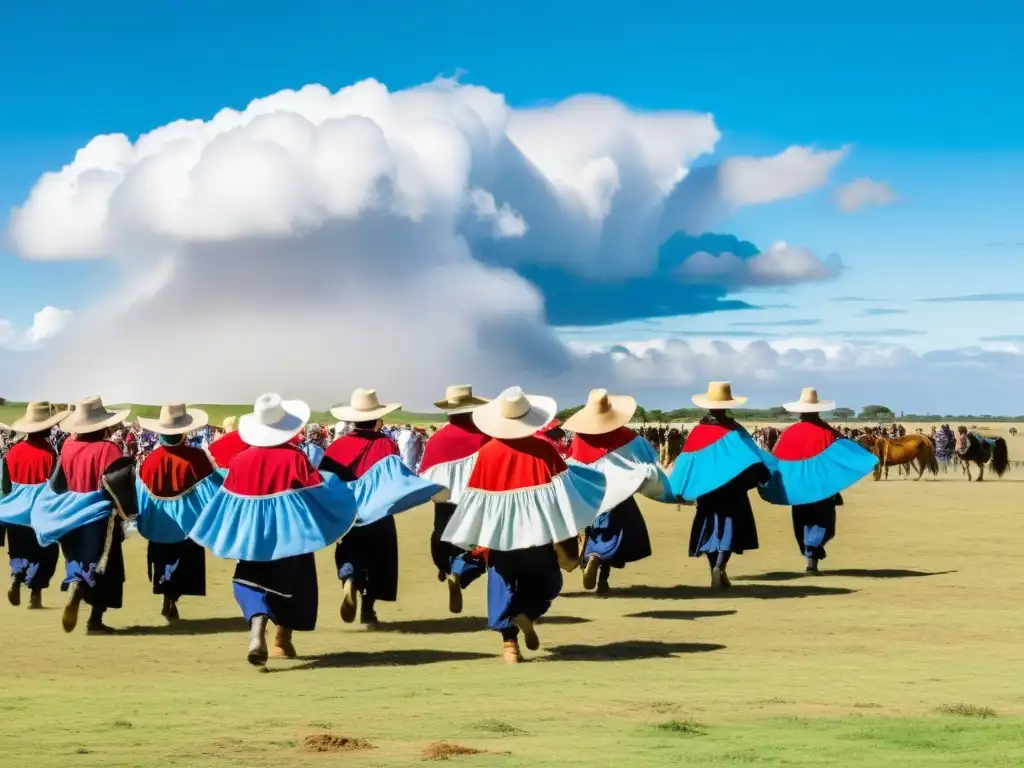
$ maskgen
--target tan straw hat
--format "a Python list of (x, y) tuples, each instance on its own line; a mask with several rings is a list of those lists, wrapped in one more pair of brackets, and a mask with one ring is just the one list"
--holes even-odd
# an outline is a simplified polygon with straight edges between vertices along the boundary
[(160, 435), (181, 435), (206, 426), (209, 421), (207, 413), (198, 409), (188, 409), (183, 402), (163, 405), (158, 419), (136, 418), (141, 428)]
[(233, 432), (237, 427), (237, 416), (228, 416), (223, 419), (222, 424), (222, 428), (224, 432)]
[(470, 385), (453, 385), (446, 388), (446, 394), (444, 399), (434, 402), (434, 406), (450, 415), (469, 413), (476, 408), (489, 402), (489, 399), (474, 396)]
[(358, 388), (353, 392), (348, 404), (333, 407), (330, 411), (332, 416), (343, 422), (356, 423), (374, 421), (402, 408), (402, 405), (397, 403), (381, 404), (375, 390), (371, 389)]
[(248, 445), (258, 447), (271, 447), (285, 444), (303, 430), (310, 417), (310, 408), (306, 403), (297, 400), (285, 401), (277, 394), (269, 393), (261, 396), (255, 402), (253, 413), (240, 416), (238, 429), (239, 437)]
[(710, 382), (706, 393), (695, 395), (691, 398), (692, 402), (699, 407), (710, 410), (722, 410), (737, 407), (747, 402), (748, 398), (744, 396), (733, 396), (730, 382)]
[(24, 416), (10, 425), (9, 429), (15, 432), (25, 434), (34, 434), (50, 430), (69, 415), (70, 411), (65, 410), (55, 411), (52, 405), (47, 401), (28, 402)]
[(494, 400), (473, 410), (473, 422), (486, 435), (500, 439), (515, 439), (529, 437), (548, 424), (554, 417), (557, 411), (556, 401), (548, 397), (524, 394), (520, 387), (511, 387), (503, 392)]
[(835, 408), (835, 401), (831, 401), (819, 400), (818, 392), (815, 388), (807, 387), (802, 390), (799, 400), (794, 402), (786, 403), (782, 406), (786, 411), (796, 413), (815, 413), (831, 411)]
[(87, 434), (109, 428), (123, 423), (130, 414), (130, 408), (117, 411), (111, 411), (106, 408), (99, 396), (90, 396), (76, 404), (72, 413), (66, 418), (60, 422), (60, 428), (65, 432), (72, 434)]
[(633, 397), (624, 395), (609, 395), (606, 389), (594, 389), (589, 394), (587, 402), (583, 408), (564, 422), (562, 426), (564, 430), (580, 434), (595, 435), (608, 433), (627, 425), (632, 418), (638, 405)]

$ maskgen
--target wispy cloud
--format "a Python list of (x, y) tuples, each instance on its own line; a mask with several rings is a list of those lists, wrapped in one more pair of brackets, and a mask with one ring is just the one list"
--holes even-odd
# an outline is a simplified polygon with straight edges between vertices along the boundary
[(884, 206), (897, 202), (900, 198), (886, 181), (877, 181), (864, 177), (855, 180), (839, 188), (835, 195), (835, 201), (840, 210), (850, 213), (855, 212), (870, 206)]
[(919, 302), (934, 303), (979, 302), (1024, 302), (1024, 293), (992, 293), (988, 294), (974, 294), (955, 296), (921, 298), (915, 300)]
[(906, 310), (902, 309), (890, 308), (875, 307), (873, 308), (869, 308), (857, 314), (857, 317), (875, 317), (906, 314)]
[(819, 319), (813, 318), (798, 318), (793, 319), (770, 321), (761, 321), (733, 322), (729, 324), (730, 326), (741, 327), (760, 327), (764, 326), (797, 327), (804, 327), (817, 325), (823, 322)]
[(1024, 241), (993, 241), (985, 244), (986, 247), (997, 248), (1013, 248), (1024, 247)]
[(757, 338), (759, 339), (778, 338), (779, 335), (775, 333), (752, 331), (739, 331), (725, 330), (723, 331), (684, 331), (672, 332), (669, 336), (677, 338), (707, 338), (711, 339), (718, 338)]
[(1024, 334), (1007, 334), (1003, 335), (998, 335), (981, 337), (981, 342), (1024, 342)]
[(896, 328), (894, 329), (865, 329), (834, 331), (827, 332), (822, 335), (828, 336), (851, 338), (905, 337), (924, 335), (928, 332), (918, 329)]
[(881, 299), (853, 296), (839, 296), (828, 300), (834, 303), (857, 303), (878, 302), (882, 301)]

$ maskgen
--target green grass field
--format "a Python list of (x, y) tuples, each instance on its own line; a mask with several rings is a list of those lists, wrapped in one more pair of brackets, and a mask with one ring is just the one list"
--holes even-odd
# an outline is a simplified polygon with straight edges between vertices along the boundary
[(451, 760), (478, 766), (890, 766), (1019, 766), (1024, 764), (1024, 676), (1020, 500), (1023, 487), (1013, 472), (1002, 480), (969, 485), (953, 473), (931, 481), (864, 482), (849, 492), (826, 567), (834, 574), (805, 578), (786, 510), (756, 504), (762, 549), (733, 559), (733, 591), (708, 592), (704, 563), (684, 557), (691, 512), (645, 503), (656, 555), (613, 578), (616, 593), (605, 600), (580, 593), (578, 573), (568, 575), (565, 590), (540, 628), (543, 649), (517, 668), (503, 665), (498, 636), (483, 629), (484, 582), (470, 588), (464, 615), (448, 616), (445, 587), (437, 582), (428, 554), (429, 509), (414, 510), (399, 518), (402, 566), (399, 603), (379, 606), (385, 630), (374, 633), (342, 625), (336, 611), (340, 593), (330, 552), (321, 553), (321, 624), (315, 633), (296, 636), (300, 660), (271, 660), (266, 673), (245, 664), (246, 632), (230, 594), (230, 562), (209, 562), (209, 597), (182, 600), (182, 624), (169, 630), (145, 581), (145, 542), (127, 541), (126, 608), (108, 617), (125, 632), (108, 639), (61, 633), (58, 592), (49, 590), (45, 612), (0, 605), (0, 766), (40, 768), (158, 766), (420, 766), (439, 742), (484, 752)]

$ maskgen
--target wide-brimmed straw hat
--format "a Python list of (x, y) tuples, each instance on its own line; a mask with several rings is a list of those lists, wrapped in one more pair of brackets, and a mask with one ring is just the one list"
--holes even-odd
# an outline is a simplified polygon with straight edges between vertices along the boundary
[(222, 428), (224, 432), (232, 432), (236, 430), (237, 426), (237, 416), (228, 416), (223, 419), (221, 428)]
[(711, 410), (722, 410), (737, 407), (747, 402), (748, 398), (744, 396), (733, 396), (730, 382), (710, 382), (707, 392), (692, 396), (691, 401), (700, 408)]
[(329, 412), (340, 421), (351, 423), (357, 423), (375, 421), (402, 408), (402, 404), (395, 403), (381, 404), (375, 389), (358, 388), (353, 392), (348, 404), (333, 407)]
[(70, 411), (66, 410), (55, 411), (52, 405), (47, 401), (28, 402), (24, 416), (7, 427), (14, 432), (25, 434), (34, 434), (50, 430), (60, 422), (70, 415)]
[(786, 411), (796, 413), (814, 413), (832, 411), (835, 407), (835, 401), (827, 400), (820, 400), (816, 388), (808, 387), (802, 390), (799, 400), (794, 402), (786, 403), (782, 406)]
[(516, 439), (533, 436), (554, 418), (557, 408), (555, 400), (548, 397), (525, 394), (520, 387), (511, 387), (503, 392), (494, 400), (473, 410), (473, 422), (486, 435), (500, 439)]
[(434, 406), (450, 415), (469, 413), (478, 407), (489, 403), (489, 399), (474, 396), (470, 385), (454, 385), (446, 388), (445, 398), (434, 402)]
[(589, 394), (587, 402), (583, 408), (565, 421), (562, 427), (568, 432), (590, 435), (606, 434), (627, 425), (633, 417), (637, 407), (637, 402), (633, 397), (624, 395), (611, 395), (604, 389), (594, 389)]
[(208, 414), (200, 409), (188, 409), (184, 403), (163, 404), (158, 419), (137, 418), (139, 425), (144, 429), (159, 435), (181, 435), (206, 426), (209, 421)]
[(277, 394), (269, 393), (261, 396), (256, 400), (253, 413), (241, 416), (238, 422), (238, 433), (243, 442), (251, 446), (262, 447), (270, 447), (284, 444), (302, 432), (310, 416), (310, 408), (306, 403), (296, 400), (285, 401)]
[(106, 408), (99, 396), (90, 396), (77, 403), (70, 415), (61, 421), (59, 425), (61, 430), (70, 434), (87, 434), (109, 428), (123, 423), (130, 414), (131, 408), (117, 411), (111, 411)]

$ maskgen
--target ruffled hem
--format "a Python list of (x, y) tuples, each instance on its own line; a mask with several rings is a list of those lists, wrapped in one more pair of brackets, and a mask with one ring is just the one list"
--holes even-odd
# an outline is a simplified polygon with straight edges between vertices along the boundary
[(450, 494), (449, 503), (458, 504), (467, 486), (475, 466), (478, 454), (474, 453), (467, 457), (437, 464), (421, 473), (421, 477), (447, 488)]
[(848, 488), (872, 472), (879, 461), (875, 456), (850, 440), (840, 438), (816, 457), (797, 461), (776, 460), (774, 466), (770, 466), (772, 479), (758, 490), (762, 498), (772, 504), (789, 506), (811, 504), (828, 499)]
[(85, 493), (68, 492), (57, 495), (47, 483), (32, 508), (31, 517), (31, 527), (35, 530), (40, 546), (47, 546), (58, 541), (64, 536), (72, 531), (110, 516), (114, 507), (110, 498), (104, 491), (96, 491)]
[(586, 467), (600, 472), (606, 477), (606, 489), (600, 512), (608, 512), (638, 493), (652, 499), (666, 503), (674, 503), (675, 499), (670, 488), (669, 479), (659, 465), (656, 451), (646, 439), (639, 437), (588, 465), (571, 458), (566, 460), (570, 465)]
[(171, 499), (154, 497), (142, 481), (137, 481), (137, 503), (139, 512), (136, 527), (139, 534), (151, 542), (162, 544), (169, 544), (181, 542), (188, 538), (187, 533), (191, 531), (204, 507), (213, 499), (223, 482), (222, 476), (214, 472), (179, 496)]
[(467, 550), (482, 547), (498, 551), (512, 551), (548, 545), (573, 538), (591, 524), (599, 513), (606, 487), (605, 477), (593, 468), (574, 465), (556, 476), (546, 485), (504, 492), (490, 492), (467, 488), (442, 536), (443, 540)]
[(225, 559), (265, 562), (311, 553), (334, 543), (350, 530), (356, 520), (357, 506), (350, 484), (342, 483), (334, 475), (324, 472), (324, 484), (264, 497), (239, 496), (221, 488), (200, 513), (188, 536), (216, 556)]
[(46, 482), (32, 485), (12, 483), (10, 492), (0, 499), (0, 525), (10, 525), (31, 526), (31, 510), (47, 486)]
[(734, 430), (710, 445), (698, 451), (681, 453), (676, 460), (669, 479), (671, 490), (675, 498), (687, 501), (693, 501), (724, 486), (748, 468), (758, 463), (764, 463), (770, 470), (778, 462), (772, 455), (760, 449), (745, 431)]
[(394, 515), (412, 509), (428, 502), (436, 497), (440, 500), (448, 500), (448, 492), (443, 486), (419, 476), (407, 467), (398, 456), (391, 455), (380, 460), (359, 479), (349, 484), (358, 507), (356, 526), (364, 526), (378, 521), (389, 515)]

